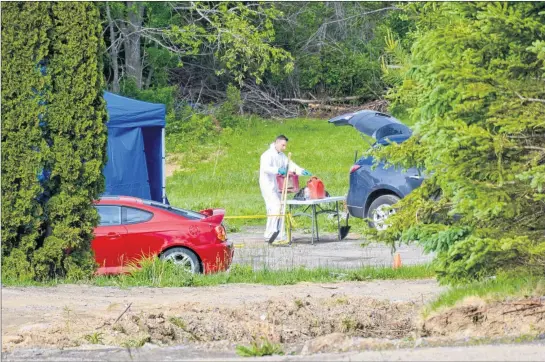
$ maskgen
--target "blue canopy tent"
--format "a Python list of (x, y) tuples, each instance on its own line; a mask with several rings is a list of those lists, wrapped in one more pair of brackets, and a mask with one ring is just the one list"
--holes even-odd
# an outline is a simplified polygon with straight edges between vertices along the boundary
[(107, 125), (108, 130), (107, 163), (103, 171), (106, 181), (105, 195), (119, 195), (132, 196), (167, 203), (166, 194), (165, 159), (165, 119), (166, 109), (165, 105), (145, 102), (124, 97), (108, 92), (104, 92), (109, 118)]

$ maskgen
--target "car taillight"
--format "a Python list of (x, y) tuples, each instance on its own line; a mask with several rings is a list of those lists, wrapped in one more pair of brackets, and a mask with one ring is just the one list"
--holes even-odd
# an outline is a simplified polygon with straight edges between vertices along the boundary
[(350, 174), (351, 174), (357, 170), (362, 166), (356, 164), (352, 166), (350, 170)]
[(215, 227), (215, 231), (218, 239), (223, 242), (226, 240), (226, 235), (225, 228), (221, 225), (219, 225)]

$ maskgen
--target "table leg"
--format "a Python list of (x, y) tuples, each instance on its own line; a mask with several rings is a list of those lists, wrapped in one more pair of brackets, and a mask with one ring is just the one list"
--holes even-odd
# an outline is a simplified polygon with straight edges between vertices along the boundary
[(317, 216), (316, 205), (312, 205), (314, 206), (313, 212), (315, 220), (316, 232), (316, 241), (319, 241), (319, 229)]
[(312, 226), (311, 235), (311, 241), (312, 245), (314, 245), (314, 241), (315, 227), (315, 220), (314, 205), (311, 205), (311, 220)]
[(335, 202), (336, 206), (336, 209), (338, 225), (338, 239), (340, 242), (341, 238), (341, 230), (340, 221), (339, 210), (338, 201)]

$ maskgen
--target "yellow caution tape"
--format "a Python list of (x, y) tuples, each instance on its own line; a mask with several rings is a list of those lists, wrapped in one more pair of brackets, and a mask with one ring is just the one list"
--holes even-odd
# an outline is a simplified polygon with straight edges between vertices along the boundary
[(246, 219), (258, 218), (277, 217), (282, 217), (285, 215), (245, 215), (241, 216), (225, 216), (224, 219)]

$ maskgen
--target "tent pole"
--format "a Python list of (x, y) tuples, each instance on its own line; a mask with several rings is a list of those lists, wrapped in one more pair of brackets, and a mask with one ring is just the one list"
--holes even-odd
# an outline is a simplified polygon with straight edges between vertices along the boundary
[(161, 131), (162, 141), (162, 193), (162, 200), (163, 204), (166, 204), (166, 170), (165, 139), (165, 128), (163, 127)]

